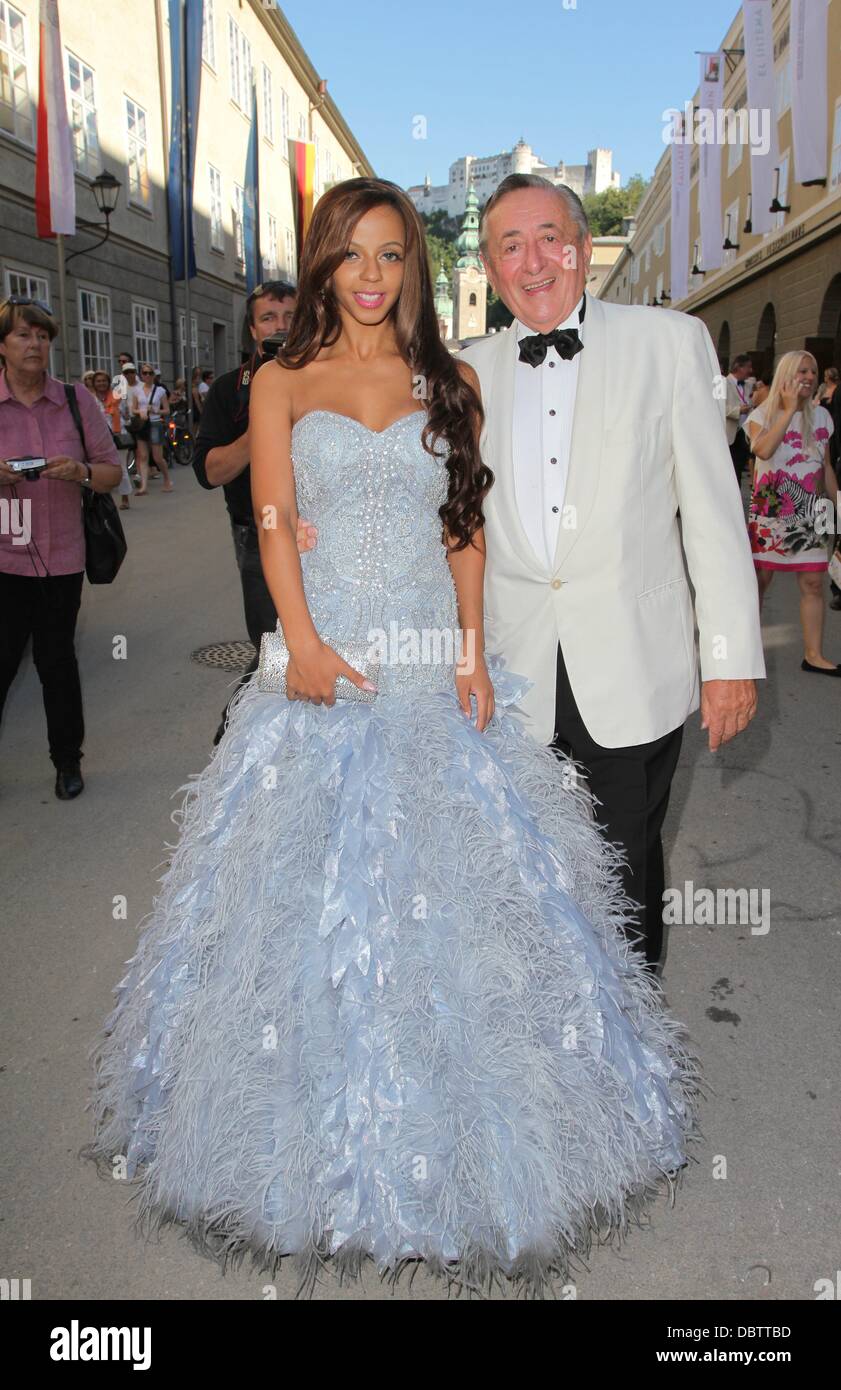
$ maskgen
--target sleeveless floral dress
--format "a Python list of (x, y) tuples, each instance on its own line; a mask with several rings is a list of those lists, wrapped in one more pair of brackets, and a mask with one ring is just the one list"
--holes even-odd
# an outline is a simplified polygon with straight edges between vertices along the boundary
[[(755, 567), (767, 569), (797, 571), (825, 571), (829, 567), (826, 540), (832, 529), (827, 523), (818, 504), (823, 492), (824, 451), (834, 429), (832, 418), (824, 407), (818, 406), (815, 412), (814, 440), (804, 449), (802, 412), (796, 412), (780, 445), (769, 460), (757, 459), (749, 516), (749, 534)], [(759, 405), (747, 418), (746, 426), (753, 422), (766, 426), (764, 407)]]

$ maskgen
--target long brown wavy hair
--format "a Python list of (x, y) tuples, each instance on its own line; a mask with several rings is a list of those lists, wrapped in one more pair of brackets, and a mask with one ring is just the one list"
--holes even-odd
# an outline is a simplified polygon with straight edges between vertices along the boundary
[(369, 211), (384, 204), (396, 209), (403, 219), (406, 236), (403, 286), (392, 312), (398, 349), (414, 376), (424, 379), (427, 418), (421, 439), (431, 454), (440, 439), (447, 445), (448, 496), (439, 513), (453, 549), (463, 549), (484, 522), (482, 502), (493, 481), (493, 473), (482, 463), (478, 443), (483, 414), (479, 395), (462, 376), (440, 337), (423, 224), (406, 192), (390, 181), (361, 177), (339, 183), (324, 193), (317, 203), (302, 252), (297, 304), (286, 342), (276, 356), (283, 366), (298, 370), (312, 361), (321, 349), (335, 343), (343, 331), (339, 306), (328, 282), (345, 257), (358, 221)]

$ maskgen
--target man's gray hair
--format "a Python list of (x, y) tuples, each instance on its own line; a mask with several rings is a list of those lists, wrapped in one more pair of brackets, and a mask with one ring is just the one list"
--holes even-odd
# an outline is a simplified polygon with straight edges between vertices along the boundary
[(582, 202), (574, 190), (564, 184), (556, 184), (537, 174), (511, 174), (502, 181), (487, 202), (482, 212), (479, 231), (480, 248), (485, 251), (487, 246), (486, 225), (488, 215), (502, 198), (508, 194), (526, 188), (536, 188), (550, 191), (556, 194), (564, 205), (577, 230), (579, 242), (590, 232), (589, 222)]

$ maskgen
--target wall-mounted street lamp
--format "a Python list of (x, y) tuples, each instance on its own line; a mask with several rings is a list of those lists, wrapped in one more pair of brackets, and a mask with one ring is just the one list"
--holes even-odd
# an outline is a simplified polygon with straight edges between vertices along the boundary
[(730, 236), (732, 214), (728, 213), (726, 219), (726, 233), (722, 248), (726, 251), (738, 250), (741, 244), (732, 242)]
[(698, 260), (699, 243), (697, 240), (694, 245), (694, 254), (693, 265), (690, 273), (693, 275), (705, 276), (706, 272), (700, 268)]
[(749, 192), (747, 199), (747, 210), (746, 219), (743, 230), (743, 233), (749, 235), (753, 233), (752, 220), (752, 194)]
[(769, 209), (770, 213), (786, 213), (791, 211), (790, 205), (784, 205), (779, 201), (780, 179), (780, 175), (781, 171), (779, 167), (775, 167), (776, 179), (775, 193)]
[[(78, 255), (91, 252), (105, 244), (110, 235), (110, 219), (116, 207), (122, 184), (109, 172), (104, 170), (92, 181), (91, 186), (99, 212), (104, 218), (104, 235), (91, 246), (81, 248), (65, 258), (65, 266)], [(78, 218), (78, 226), (87, 231), (103, 231), (103, 223), (91, 223)]]

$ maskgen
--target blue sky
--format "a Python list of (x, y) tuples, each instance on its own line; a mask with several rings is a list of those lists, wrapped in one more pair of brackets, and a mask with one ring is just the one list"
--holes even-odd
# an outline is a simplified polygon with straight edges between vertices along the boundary
[[(288, 0), (280, 5), (378, 174), (404, 185), (421, 182), (428, 170), (434, 183), (445, 183), (450, 162), (461, 154), (488, 155), (511, 147), (522, 136), (546, 162), (584, 163), (587, 150), (597, 145), (611, 147), (623, 181), (637, 171), (649, 178), (663, 150), (661, 113), (669, 106), (681, 107), (698, 86), (698, 60), (693, 51), (717, 48), (740, 6), (731, 0), (576, 0), (575, 8), (564, 8), (564, 0), (367, 0)], [(470, 74), (456, 87), (456, 55), (470, 54)], [(413, 139), (411, 122), (417, 114), (427, 117), (427, 139)]]

